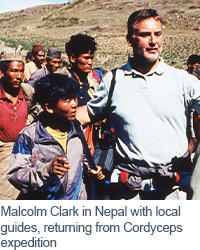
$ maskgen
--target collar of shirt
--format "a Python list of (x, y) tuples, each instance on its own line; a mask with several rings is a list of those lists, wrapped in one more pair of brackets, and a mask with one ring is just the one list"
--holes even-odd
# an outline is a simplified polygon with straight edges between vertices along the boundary
[[(124, 70), (124, 74), (126, 75), (130, 75), (134, 74), (137, 75), (144, 76), (143, 74), (132, 68), (131, 62), (130, 62), (133, 57), (131, 54), (128, 60), (127, 64), (122, 67)], [(162, 75), (164, 73), (165, 69), (165, 64), (163, 58), (159, 57), (159, 61), (160, 61), (157, 67), (151, 71), (146, 74), (146, 76), (153, 75), (154, 73), (158, 75)]]
[(44, 70), (45, 74), (46, 76), (46, 74), (50, 74), (50, 73), (47, 68), (46, 65), (42, 68)]
[[(5, 101), (5, 99), (9, 100), (6, 95), (5, 92), (5, 91), (0, 83), (0, 99), (4, 99)], [(18, 99), (23, 100), (24, 98), (23, 92), (21, 88), (18, 95)]]
[[(72, 69), (70, 68), (69, 67), (68, 71), (72, 80), (73, 80), (76, 85), (80, 87), (80, 85), (79, 81), (76, 77)], [(82, 85), (87, 86), (88, 86), (88, 83), (84, 81), (83, 83), (82, 81)]]

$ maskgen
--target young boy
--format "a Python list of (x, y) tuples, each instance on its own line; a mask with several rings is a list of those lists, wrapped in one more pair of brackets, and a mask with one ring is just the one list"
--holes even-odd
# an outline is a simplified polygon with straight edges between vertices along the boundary
[[(87, 164), (83, 156), (83, 148), (81, 140), (76, 129), (76, 124), (75, 120), (77, 107), (76, 88), (73, 80), (66, 76), (61, 74), (49, 74), (36, 82), (35, 89), (35, 99), (42, 107), (44, 111), (40, 115), (37, 121), (23, 130), (18, 137), (14, 146), (9, 170), (7, 176), (10, 182), (21, 191), (20, 199), (75, 199), (87, 199), (87, 194), (84, 179), (84, 174)], [(99, 171), (93, 171), (100, 177), (102, 173)]]

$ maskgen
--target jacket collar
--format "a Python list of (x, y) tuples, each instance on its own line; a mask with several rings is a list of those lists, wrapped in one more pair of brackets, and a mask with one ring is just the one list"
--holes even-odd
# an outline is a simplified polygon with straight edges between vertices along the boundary
[[(45, 144), (57, 144), (58, 142), (49, 134), (45, 128), (42, 123), (42, 120), (38, 120), (36, 124), (36, 130), (35, 141), (36, 143)], [(73, 137), (78, 135), (77, 134), (72, 123), (71, 124), (71, 129), (68, 133), (67, 142)]]

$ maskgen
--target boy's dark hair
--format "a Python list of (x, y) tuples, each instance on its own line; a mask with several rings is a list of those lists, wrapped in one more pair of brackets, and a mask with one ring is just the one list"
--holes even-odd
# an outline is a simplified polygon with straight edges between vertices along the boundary
[(48, 103), (50, 108), (55, 108), (59, 100), (64, 99), (71, 99), (76, 98), (77, 89), (76, 85), (73, 80), (69, 77), (65, 75), (57, 73), (53, 73), (45, 76), (38, 80), (35, 84), (35, 89), (34, 100), (37, 102), (44, 108), (46, 103)]
[(146, 19), (151, 18), (151, 17), (158, 21), (160, 21), (163, 25), (163, 22), (161, 18), (155, 9), (143, 9), (136, 11), (131, 14), (128, 19), (127, 26), (127, 35), (126, 37), (128, 41), (131, 41), (132, 39), (132, 35), (134, 34), (134, 30), (133, 26), (134, 24)]
[(187, 66), (192, 65), (196, 63), (199, 63), (200, 65), (200, 55), (194, 54), (193, 54), (189, 56), (187, 62)]
[(88, 53), (88, 51), (91, 51), (91, 55), (92, 53), (93, 55), (96, 50), (97, 49), (95, 39), (92, 37), (85, 34), (80, 34), (79, 32), (79, 34), (71, 36), (69, 42), (68, 41), (65, 45), (65, 50), (68, 56), (68, 57), (73, 54), (76, 56), (74, 57), (79, 57), (81, 54)]

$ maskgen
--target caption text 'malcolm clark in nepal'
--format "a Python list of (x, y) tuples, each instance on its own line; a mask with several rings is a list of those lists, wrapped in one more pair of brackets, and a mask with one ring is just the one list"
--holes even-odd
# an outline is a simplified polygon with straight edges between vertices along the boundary
[(140, 206), (137, 208), (128, 208), (126, 205), (122, 208), (109, 209), (102, 206), (94, 206), (94, 210), (83, 207), (81, 208), (77, 208), (73, 205), (72, 208), (64, 208), (61, 206), (53, 206), (48, 209), (44, 208), (39, 208), (35, 206), (31, 208), (24, 208), (20, 206), (16, 207), (8, 206), (0, 206), (0, 216), (50, 216), (48, 215), (55, 216), (67, 216), (71, 217), (86, 216), (106, 216), (112, 219), (117, 216), (173, 216), (181, 216), (181, 207), (179, 206), (176, 208), (161, 208), (157, 206), (153, 209), (146, 206)]

